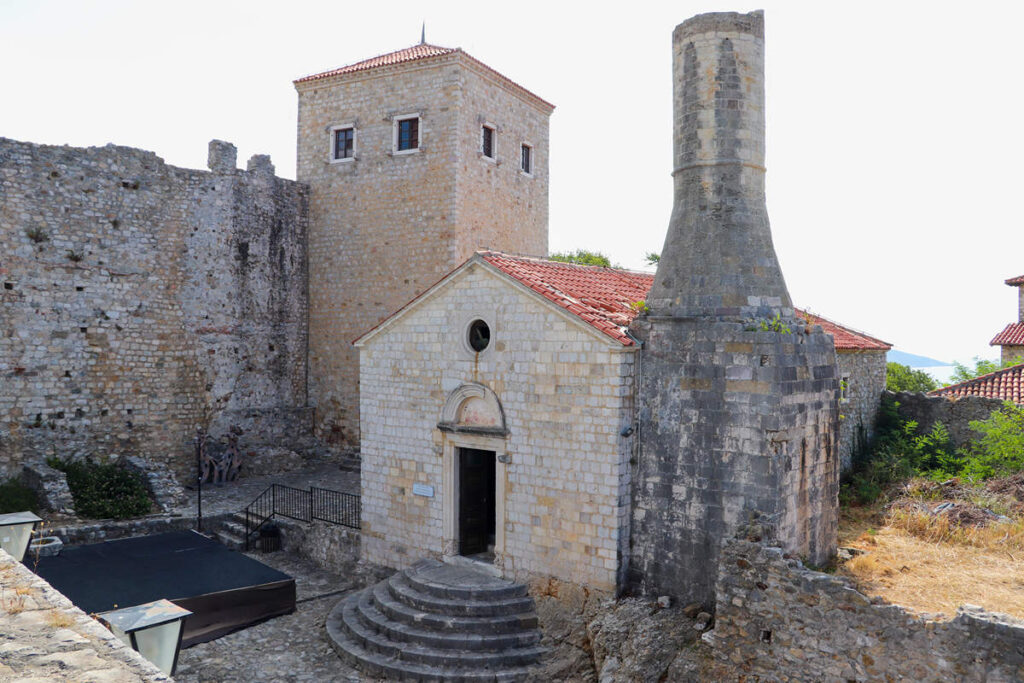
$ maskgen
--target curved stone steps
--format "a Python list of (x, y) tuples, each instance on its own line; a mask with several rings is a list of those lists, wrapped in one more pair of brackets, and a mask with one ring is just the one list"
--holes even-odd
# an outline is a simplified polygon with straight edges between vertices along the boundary
[(436, 631), (450, 631), (466, 633), (508, 633), (528, 629), (536, 629), (539, 625), (537, 616), (532, 611), (502, 616), (480, 617), (466, 617), (435, 614), (408, 606), (393, 597), (385, 581), (372, 587), (375, 607), (392, 621), (401, 622), (410, 625), (419, 626)]
[(404, 623), (394, 623), (374, 605), (374, 597), (372, 591), (362, 591), (357, 601), (358, 617), (366, 624), (382, 635), (395, 642), (417, 643), (440, 649), (483, 651), (496, 652), (516, 648), (530, 647), (540, 642), (541, 634), (536, 629), (509, 633), (491, 634), (476, 632), (440, 632), (424, 628), (417, 628)]
[(402, 680), (485, 681), (511, 681), (524, 679), (546, 650), (539, 646), (540, 636), (533, 602), (523, 586), (462, 567), (453, 567), (428, 559), (341, 601), (331, 611), (326, 624), (329, 639), (339, 655), (367, 674)]

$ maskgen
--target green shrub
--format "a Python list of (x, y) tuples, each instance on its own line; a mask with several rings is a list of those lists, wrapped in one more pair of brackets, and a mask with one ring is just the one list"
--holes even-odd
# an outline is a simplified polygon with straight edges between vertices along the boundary
[(38, 512), (39, 507), (37, 493), (32, 489), (25, 486), (16, 479), (10, 479), (0, 484), (0, 514), (28, 511)]
[(992, 412), (988, 419), (970, 422), (970, 427), (981, 435), (973, 445), (962, 467), (962, 475), (974, 479), (985, 479), (1011, 475), (1024, 469), (1024, 406), (1018, 406), (1007, 400), (1001, 409)]
[(895, 392), (929, 392), (938, 388), (938, 382), (922, 370), (916, 370), (905, 365), (889, 361), (886, 366), (886, 389)]
[(100, 464), (83, 460), (50, 460), (49, 465), (66, 473), (69, 488), (73, 497), (76, 513), (82, 517), (98, 519), (124, 519), (144, 515), (150, 511), (151, 503), (148, 493), (140, 475), (115, 464)]

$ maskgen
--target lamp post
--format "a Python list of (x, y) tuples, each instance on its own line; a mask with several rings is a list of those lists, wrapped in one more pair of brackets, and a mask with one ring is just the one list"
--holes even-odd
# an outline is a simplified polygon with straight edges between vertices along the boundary
[(34, 525), (42, 519), (30, 511), (11, 513), (0, 515), (0, 547), (14, 557), (19, 563), (23, 558), (31, 537)]
[(165, 599), (155, 601), (132, 607), (114, 610), (98, 614), (97, 618), (118, 637), (169, 676), (174, 676), (182, 639), (184, 619), (192, 613)]

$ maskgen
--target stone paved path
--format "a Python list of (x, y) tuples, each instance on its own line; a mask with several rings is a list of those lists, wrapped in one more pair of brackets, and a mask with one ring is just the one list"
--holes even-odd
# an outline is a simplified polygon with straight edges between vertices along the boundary
[(184, 683), (204, 683), (302, 681), (363, 681), (370, 680), (344, 664), (328, 643), (324, 625), (327, 614), (344, 596), (377, 580), (374, 576), (356, 574), (342, 577), (322, 569), (306, 560), (281, 552), (266, 554), (253, 553), (249, 556), (295, 577), (297, 587), (297, 611), (207, 643), (199, 644), (181, 652), (175, 680)]
[[(204, 485), (202, 491), (202, 506), (204, 515), (241, 511), (274, 482), (305, 490), (313, 486), (355, 494), (360, 494), (360, 472), (343, 471), (337, 464), (324, 464), (300, 470), (279, 474), (248, 478), (244, 477), (235, 482), (218, 487), (208, 484)], [(194, 517), (196, 509), (196, 490), (187, 491), (187, 502), (172, 512)]]

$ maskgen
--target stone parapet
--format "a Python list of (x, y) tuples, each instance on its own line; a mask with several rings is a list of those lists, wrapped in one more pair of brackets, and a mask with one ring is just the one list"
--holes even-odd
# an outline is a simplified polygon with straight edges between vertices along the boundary
[(4, 551), (0, 550), (0, 629), (3, 641), (0, 651), (0, 681), (107, 681), (111, 683), (126, 683), (142, 681), (173, 681), (152, 664), (126, 645), (98, 622), (73, 605), (67, 598)]

